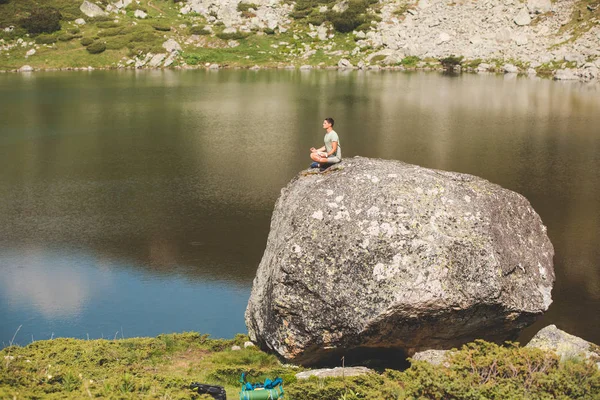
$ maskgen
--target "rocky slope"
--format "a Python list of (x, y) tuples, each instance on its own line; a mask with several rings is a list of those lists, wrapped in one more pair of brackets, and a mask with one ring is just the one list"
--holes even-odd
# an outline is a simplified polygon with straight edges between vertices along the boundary
[[(243, 0), (191, 0), (174, 2), (170, 0), (105, 0), (94, 2), (75, 0), (52, 0), (44, 3), (59, 8), (63, 13), (62, 30), (41, 40), (36, 35), (27, 35), (19, 27), (20, 21), (35, 7), (24, 8), (17, 4), (34, 4), (35, 0), (5, 0), (0, 3), (0, 70), (15, 70), (27, 63), (34, 69), (88, 65), (96, 67), (189, 67), (217, 64), (233, 66), (308, 67), (427, 69), (458, 68), (482, 72), (491, 71), (534, 75), (543, 74), (559, 79), (598, 81), (600, 64), (600, 0), (566, 0), (558, 2), (547, 0), (334, 0)], [(85, 54), (85, 47), (73, 45), (74, 41), (81, 38), (105, 43), (108, 51), (101, 56)], [(180, 47), (163, 52), (159, 45), (170, 38)], [(148, 32), (136, 32), (145, 27), (158, 29), (153, 38)], [(41, 61), (40, 50), (46, 62)], [(146, 41), (148, 46), (138, 46)]]

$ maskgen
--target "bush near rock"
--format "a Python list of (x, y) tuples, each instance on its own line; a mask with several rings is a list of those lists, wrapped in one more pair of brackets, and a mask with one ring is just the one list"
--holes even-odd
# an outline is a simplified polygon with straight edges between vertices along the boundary
[(83, 46), (87, 46), (91, 45), (94, 41), (93, 39), (88, 37), (85, 37), (81, 39), (80, 42)]
[(355, 157), (335, 166), (326, 174), (300, 175), (282, 190), (274, 211), (266, 250), (259, 266), (246, 312), (246, 322), (251, 339), (261, 347), (293, 362), (313, 365), (336, 353), (348, 354), (361, 348), (398, 349), (410, 355), (417, 351), (429, 349), (449, 349), (478, 338), (498, 342), (514, 338), (549, 307), (554, 279), (553, 260), (554, 251), (541, 220), (523, 196), (474, 176), (428, 169), (400, 162)]

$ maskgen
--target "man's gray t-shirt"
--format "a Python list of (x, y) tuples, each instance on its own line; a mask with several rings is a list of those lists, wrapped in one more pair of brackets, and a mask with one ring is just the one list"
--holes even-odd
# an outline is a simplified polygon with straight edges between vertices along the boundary
[(333, 130), (331, 130), (331, 131), (325, 134), (324, 141), (325, 146), (328, 153), (332, 151), (333, 147), (332, 142), (337, 142), (338, 146), (336, 152), (329, 157), (336, 157), (340, 159), (340, 161), (342, 157), (341, 154), (341, 146), (339, 140), (338, 134)]

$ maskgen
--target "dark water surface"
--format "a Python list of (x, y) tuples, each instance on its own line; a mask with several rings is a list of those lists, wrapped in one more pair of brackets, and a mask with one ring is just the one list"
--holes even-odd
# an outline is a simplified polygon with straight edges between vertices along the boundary
[(322, 144), (321, 119), (333, 115), (346, 157), (356, 155), (397, 159), (427, 167), (475, 174), (526, 196), (543, 219), (556, 250), (554, 302), (544, 317), (521, 336), (524, 342), (541, 327), (550, 324), (600, 344), (600, 88), (591, 86), (490, 76), (320, 71), (147, 71), (77, 73), (0, 74), (0, 346), (8, 344), (21, 324), (15, 343), (61, 336), (84, 338), (145, 336), (193, 330), (224, 338), (246, 331), (243, 316), (254, 274), (264, 250), (273, 206), (281, 188), (309, 163), (308, 148)]

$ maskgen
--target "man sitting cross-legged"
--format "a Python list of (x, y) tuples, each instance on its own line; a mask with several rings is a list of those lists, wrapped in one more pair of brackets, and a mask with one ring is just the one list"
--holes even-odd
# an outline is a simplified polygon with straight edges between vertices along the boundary
[(310, 149), (311, 153), (310, 156), (313, 161), (310, 167), (313, 168), (319, 168), (324, 169), (336, 163), (338, 163), (342, 160), (341, 151), (341, 146), (339, 140), (338, 134), (333, 130), (334, 122), (333, 118), (326, 118), (323, 122), (323, 127), (326, 131), (324, 138), (324, 146), (318, 149), (312, 148)]

